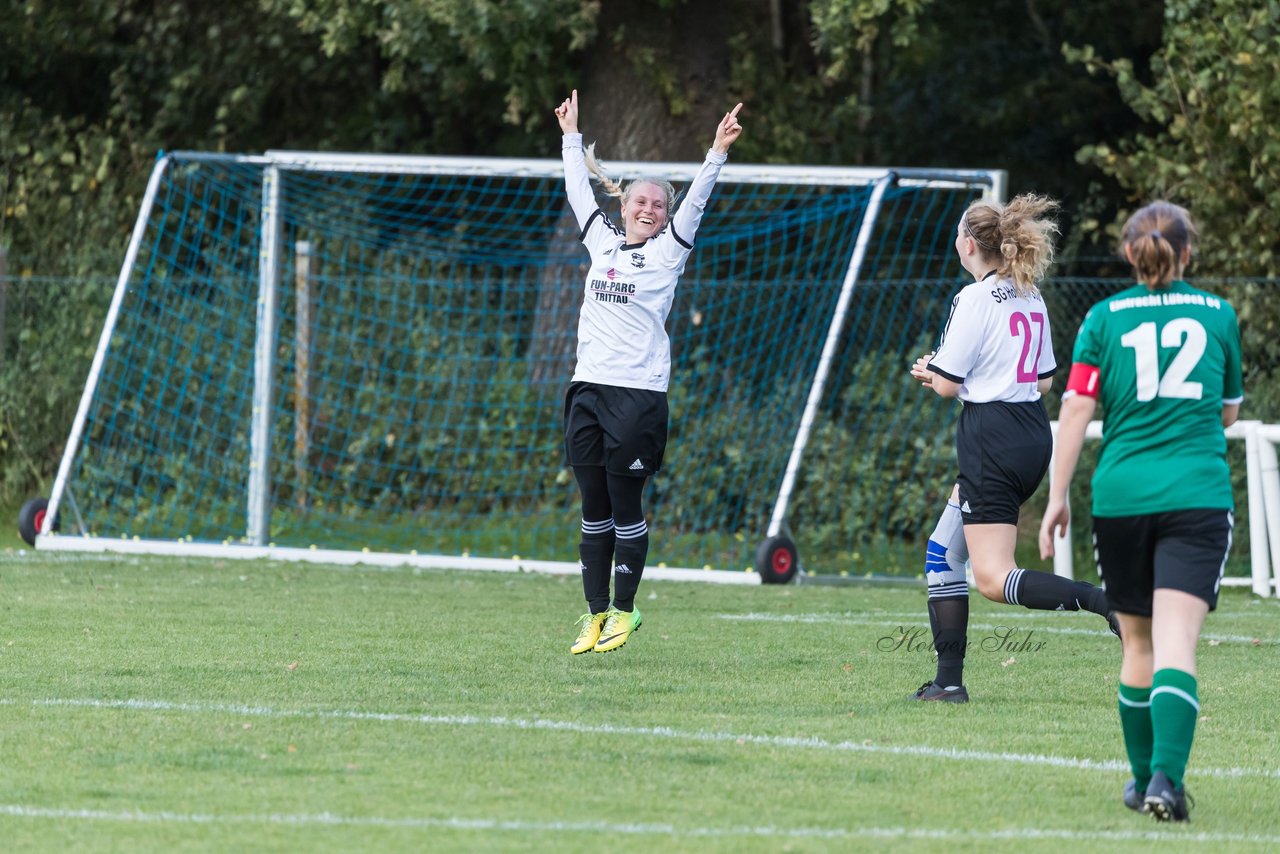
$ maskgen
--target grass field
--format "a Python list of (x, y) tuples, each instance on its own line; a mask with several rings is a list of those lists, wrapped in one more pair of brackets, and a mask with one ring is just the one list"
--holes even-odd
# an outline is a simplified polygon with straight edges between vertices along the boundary
[(1114, 704), (1119, 645), (1094, 615), (1040, 613), (974, 600), (967, 706), (917, 706), (903, 697), (932, 675), (923, 590), (882, 587), (744, 587), (651, 581), (640, 589), (644, 627), (616, 654), (567, 654), (582, 605), (578, 581), (562, 577), (41, 554), (0, 547), (0, 837), (6, 850), (490, 851), (511, 850), (845, 851), (882, 850), (1052, 851), (1072, 847), (1272, 850), (1280, 845), (1280, 682), (1273, 678), (1280, 642), (1280, 604), (1231, 589), (1209, 621), (1201, 651), (1202, 714), (1187, 787), (1198, 801), (1189, 826), (1158, 825), (1123, 808), (1118, 798), (1127, 774)]

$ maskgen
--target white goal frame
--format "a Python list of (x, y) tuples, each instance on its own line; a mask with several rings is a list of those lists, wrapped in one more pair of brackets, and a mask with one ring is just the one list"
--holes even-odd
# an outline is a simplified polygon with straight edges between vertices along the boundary
[[(577, 575), (578, 562), (467, 556), (281, 547), (270, 542), (270, 406), (274, 369), (273, 347), (281, 265), (282, 181), (289, 172), (346, 172), (564, 178), (563, 162), (558, 159), (485, 158), (382, 155), (277, 150), (255, 155), (173, 152), (159, 157), (153, 167), (83, 392), (58, 469), (36, 548), (46, 550), (251, 559), (265, 558), (318, 563), (537, 572)], [(121, 539), (51, 531), (64, 497), (70, 499), (67, 483), (144, 235), (164, 174), (178, 158), (197, 158), (263, 166), (259, 293), (254, 368), (254, 413), (250, 427), (250, 463), (245, 475), (245, 533), (240, 542), (198, 543), (189, 540)], [(1004, 199), (1008, 179), (1005, 170), (844, 167), (726, 164), (717, 181), (784, 184), (876, 187), (840, 286), (839, 309), (832, 322), (770, 520), (768, 533), (781, 530), (817, 403), (838, 337), (844, 310), (857, 283), (867, 237), (875, 226), (880, 196), (888, 185), (979, 190), (985, 198)], [(696, 163), (609, 162), (615, 178), (660, 177), (676, 182), (691, 182), (701, 165)], [(756, 571), (646, 567), (646, 577), (736, 583), (760, 583)]]

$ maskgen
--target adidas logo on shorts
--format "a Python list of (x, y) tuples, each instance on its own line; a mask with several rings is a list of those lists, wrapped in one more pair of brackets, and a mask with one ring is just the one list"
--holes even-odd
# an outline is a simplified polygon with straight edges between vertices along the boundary
[(968, 513), (972, 512), (969, 504), (967, 499), (960, 508), (963, 513)]
[(630, 470), (635, 471), (644, 470), (644, 466), (642, 462), (637, 458), (629, 467)]
[(614, 574), (632, 574), (632, 570), (625, 564), (619, 564), (614, 567)]

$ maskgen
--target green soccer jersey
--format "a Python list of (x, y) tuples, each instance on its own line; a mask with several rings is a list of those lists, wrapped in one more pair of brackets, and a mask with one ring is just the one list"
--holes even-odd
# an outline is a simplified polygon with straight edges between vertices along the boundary
[(1221, 415), (1223, 405), (1242, 401), (1240, 338), (1236, 314), (1230, 303), (1178, 280), (1153, 292), (1141, 284), (1094, 305), (1084, 319), (1076, 340), (1073, 362), (1098, 368), (1098, 400), (1104, 413), (1103, 446), (1093, 481), (1093, 514), (1104, 517), (1137, 515), (1184, 509), (1233, 509), (1233, 501)]

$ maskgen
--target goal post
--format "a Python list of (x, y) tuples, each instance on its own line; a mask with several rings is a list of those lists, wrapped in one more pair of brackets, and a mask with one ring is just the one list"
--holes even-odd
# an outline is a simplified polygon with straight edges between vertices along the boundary
[[(38, 547), (551, 571), (576, 573), (578, 493), (563, 458), (560, 407), (571, 371), (586, 258), (565, 200), (561, 161), (283, 152), (247, 156), (176, 152), (160, 157), (151, 177), (53, 489)], [(765, 535), (794, 531), (816, 566), (831, 558), (813, 533), (844, 524), (838, 513), (823, 517), (823, 491), (845, 483), (851, 460), (868, 472), (895, 454), (899, 469), (858, 484), (858, 499), (891, 509), (906, 465), (929, 465), (906, 479), (924, 482), (949, 466), (949, 449), (911, 450), (909, 426), (929, 435), (944, 416), (902, 396), (885, 372), (900, 380), (906, 354), (935, 341), (950, 297), (960, 286), (951, 246), (958, 217), (973, 199), (1003, 192), (1004, 173), (984, 170), (925, 170), (728, 164), (723, 168), (667, 322), (674, 357), (667, 462), (646, 491), (656, 535), (647, 572), (758, 583), (753, 551)], [(698, 163), (609, 163), (616, 178), (656, 175), (687, 185)], [(890, 411), (890, 434), (864, 446), (867, 419)], [(78, 513), (55, 535), (49, 526), (72, 494)], [(878, 537), (887, 518), (866, 516), (866, 539)]]

